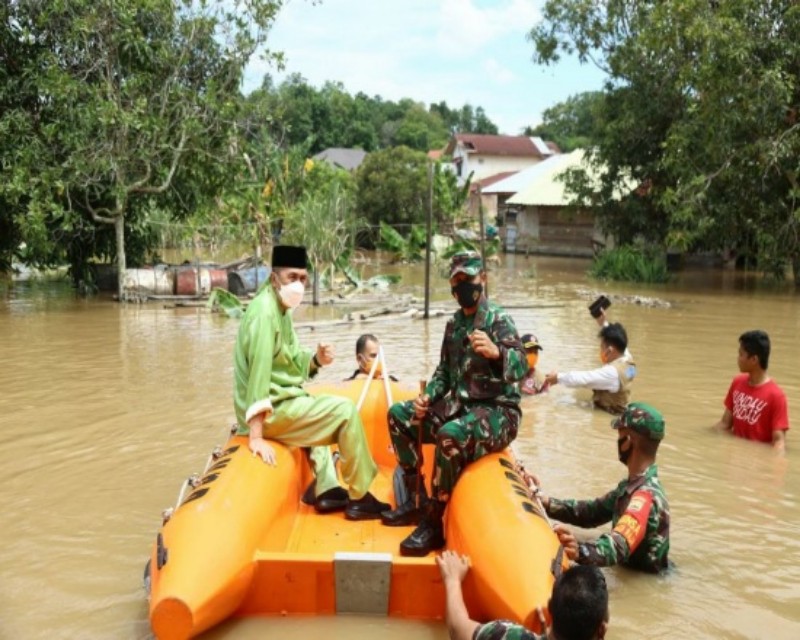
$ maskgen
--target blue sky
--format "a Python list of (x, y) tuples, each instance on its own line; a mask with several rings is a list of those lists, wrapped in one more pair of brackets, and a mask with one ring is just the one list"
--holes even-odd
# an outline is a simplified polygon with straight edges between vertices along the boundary
[(299, 73), (317, 88), (327, 80), (340, 81), (351, 94), (360, 91), (394, 101), (407, 97), (427, 104), (444, 100), (451, 108), (469, 104), (483, 107), (503, 133), (518, 134), (527, 125), (539, 124), (543, 110), (575, 93), (601, 88), (604, 77), (593, 65), (580, 65), (574, 60), (565, 60), (554, 66), (540, 67), (532, 63), (533, 46), (525, 36), (540, 19), (543, 0), (324, 0), (320, 5), (308, 0), (290, 0), (280, 12), (268, 42), (270, 49), (285, 52), (286, 68), (282, 73), (255, 59), (247, 69), (244, 87), (246, 92), (258, 87), (265, 72), (279, 81), (289, 73)]

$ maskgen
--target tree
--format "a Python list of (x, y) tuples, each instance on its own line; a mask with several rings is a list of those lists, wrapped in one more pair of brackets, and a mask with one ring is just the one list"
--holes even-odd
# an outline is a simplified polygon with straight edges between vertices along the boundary
[(468, 199), (471, 182), (471, 175), (460, 187), (455, 172), (444, 167), (441, 162), (435, 162), (433, 166), (433, 218), (440, 228), (453, 226), (459, 215), (465, 212), (466, 204)]
[(357, 221), (351, 201), (338, 181), (334, 181), (308, 193), (297, 205), (295, 213), (287, 224), (286, 241), (305, 245), (313, 271), (313, 305), (319, 305), (319, 285), (320, 275), (324, 270), (333, 266), (341, 256), (351, 249), (357, 230)]
[(397, 122), (397, 126), (393, 136), (394, 145), (403, 145), (416, 150), (426, 152), (431, 149), (444, 147), (448, 139), (448, 132), (439, 116), (426, 110), (423, 105), (413, 104), (406, 112), (402, 119)]
[[(225, 161), (230, 150), (242, 71), (253, 52), (262, 44), (283, 0), (176, 2), (169, 0), (140, 0), (124, 3), (107, 0), (54, 0), (50, 2), (15, 2), (4, 9), (3, 61), (13, 79), (6, 91), (18, 91), (28, 99), (0, 116), (0, 130), (14, 130), (14, 138), (2, 146), (4, 174), (0, 184), (0, 197), (12, 203), (16, 224), (41, 252), (39, 259), (60, 254), (58, 233), (68, 236), (113, 226), (120, 296), (126, 264), (126, 234), (142, 220), (148, 207), (159, 203), (178, 213), (189, 209), (223, 182)], [(77, 242), (89, 250), (92, 242)]]
[(570, 96), (566, 101), (558, 103), (544, 111), (542, 122), (535, 127), (527, 127), (523, 134), (527, 136), (539, 136), (547, 140), (555, 142), (562, 151), (568, 152), (578, 148), (587, 148), (592, 146), (598, 126), (597, 119), (603, 96), (601, 92), (592, 91)]
[(484, 109), (480, 106), (473, 110), (472, 105), (466, 104), (460, 109), (450, 109), (445, 101), (430, 105), (430, 111), (439, 115), (450, 134), (461, 133), (498, 134), (498, 128), (487, 116)]
[[(661, 243), (683, 249), (729, 249), (756, 252), (762, 269), (781, 275), (787, 262), (793, 264), (796, 283), (800, 283), (800, 216), (797, 208), (800, 143), (800, 6), (787, 0), (728, 0), (724, 2), (689, 0), (678, 3), (612, 0), (605, 3), (587, 3), (582, 0), (549, 0), (544, 7), (544, 21), (530, 33), (539, 63), (556, 61), (562, 51), (575, 52), (582, 61), (596, 63), (610, 75), (600, 108), (601, 125), (593, 158), (598, 165), (606, 167), (600, 189), (582, 192), (603, 205), (605, 223), (623, 234), (628, 218), (644, 233), (659, 235)], [(637, 195), (612, 206), (610, 194), (631, 177), (640, 185)]]
[(358, 209), (372, 227), (378, 227), (380, 221), (390, 225), (403, 232), (407, 232), (413, 223), (424, 222), (428, 196), (427, 159), (424, 153), (401, 146), (370, 153), (359, 168), (357, 175), (357, 203)]

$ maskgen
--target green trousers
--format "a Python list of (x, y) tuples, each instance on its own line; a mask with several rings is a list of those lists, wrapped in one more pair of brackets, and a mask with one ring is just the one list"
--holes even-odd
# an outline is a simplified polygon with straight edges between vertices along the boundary
[(312, 396), (308, 395), (285, 400), (275, 404), (273, 416), (264, 423), (263, 436), (291, 446), (312, 447), (310, 455), (317, 482), (315, 491), (316, 496), (339, 485), (330, 450), (327, 445), (337, 444), (339, 448), (342, 474), (349, 487), (348, 493), (352, 499), (359, 499), (366, 494), (377, 473), (377, 467), (369, 451), (361, 419), (353, 402), (348, 399), (331, 395)]

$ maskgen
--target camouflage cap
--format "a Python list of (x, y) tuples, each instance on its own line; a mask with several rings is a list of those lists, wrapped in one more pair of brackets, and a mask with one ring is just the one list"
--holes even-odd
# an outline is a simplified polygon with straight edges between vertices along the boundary
[(663, 440), (665, 433), (665, 422), (661, 413), (649, 404), (641, 402), (635, 402), (628, 405), (622, 415), (611, 423), (611, 426), (616, 429), (623, 427), (630, 429), (653, 440)]
[(462, 251), (452, 256), (450, 264), (450, 278), (459, 273), (464, 273), (470, 276), (478, 275), (483, 269), (483, 263), (480, 254), (475, 251)]
[(521, 340), (523, 347), (526, 351), (537, 350), (543, 350), (543, 348), (540, 344), (536, 336), (532, 334), (525, 334), (521, 336)]

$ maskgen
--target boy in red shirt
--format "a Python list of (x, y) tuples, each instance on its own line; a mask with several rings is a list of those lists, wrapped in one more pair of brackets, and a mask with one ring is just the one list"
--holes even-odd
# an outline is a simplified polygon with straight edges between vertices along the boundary
[(744, 332), (739, 338), (738, 365), (741, 374), (734, 377), (724, 402), (725, 410), (716, 428), (732, 432), (736, 436), (772, 444), (773, 448), (782, 453), (785, 449), (785, 434), (789, 427), (787, 403), (784, 392), (767, 374), (770, 351), (770, 341), (767, 333), (759, 330)]

